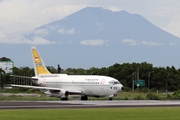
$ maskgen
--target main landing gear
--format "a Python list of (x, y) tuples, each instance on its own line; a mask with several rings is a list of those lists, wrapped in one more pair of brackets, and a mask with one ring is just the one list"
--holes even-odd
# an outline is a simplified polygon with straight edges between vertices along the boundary
[(112, 101), (112, 99), (113, 98), (109, 97), (109, 101)]
[(61, 101), (67, 101), (68, 99), (68, 97), (63, 97), (62, 96)]
[(85, 94), (84, 96), (81, 96), (81, 100), (88, 100), (88, 98)]

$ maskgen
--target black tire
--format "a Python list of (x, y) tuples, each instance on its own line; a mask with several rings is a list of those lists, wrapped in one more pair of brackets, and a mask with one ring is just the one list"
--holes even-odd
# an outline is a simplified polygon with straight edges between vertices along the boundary
[(81, 96), (81, 100), (88, 100), (88, 98), (85, 94), (85, 96)]
[(65, 98), (61, 98), (61, 101), (67, 101), (68, 99), (66, 96)]
[(84, 100), (84, 96), (81, 96), (81, 100)]
[(109, 98), (109, 101), (112, 101), (112, 98)]
[(88, 97), (86, 96), (84, 96), (86, 101), (87, 99), (88, 101)]

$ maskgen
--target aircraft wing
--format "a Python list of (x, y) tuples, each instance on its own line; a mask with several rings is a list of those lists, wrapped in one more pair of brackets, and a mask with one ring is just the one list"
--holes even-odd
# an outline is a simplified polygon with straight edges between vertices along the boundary
[[(67, 91), (61, 88), (45, 87), (37, 86), (31, 86), (23, 85), (19, 85), (11, 84), (11, 86), (16, 87), (30, 88), (35, 89), (49, 90), (54, 90)], [(66, 90), (70, 93), (75, 94), (81, 94), (82, 92), (83, 91), (71, 90)]]
[(56, 88), (48, 87), (34, 86), (21, 85), (17, 85), (11, 84), (11, 86), (16, 87), (30, 88), (35, 89), (39, 89), (52, 90), (62, 90), (60, 88)]

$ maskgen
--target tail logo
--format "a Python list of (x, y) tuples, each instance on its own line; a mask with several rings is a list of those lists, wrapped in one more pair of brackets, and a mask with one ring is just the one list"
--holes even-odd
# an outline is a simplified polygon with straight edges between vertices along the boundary
[(37, 76), (40, 74), (51, 74), (47, 69), (45, 65), (42, 60), (42, 59), (39, 54), (35, 46), (33, 46), (31, 47), (32, 53), (33, 62), (34, 66), (35, 74)]

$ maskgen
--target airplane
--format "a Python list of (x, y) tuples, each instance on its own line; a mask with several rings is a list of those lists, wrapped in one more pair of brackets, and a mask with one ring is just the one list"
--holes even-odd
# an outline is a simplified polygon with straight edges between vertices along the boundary
[(48, 91), (44, 92), (46, 96), (53, 97), (57, 97), (62, 99), (60, 100), (68, 100), (68, 96), (71, 95), (81, 95), (81, 100), (88, 100), (88, 97), (103, 97), (108, 96), (110, 101), (111, 99), (124, 90), (124, 86), (116, 79), (111, 77), (106, 76), (94, 75), (77, 75), (57, 74), (51, 74), (46, 67), (42, 59), (35, 46), (31, 46), (31, 49), (33, 61), (35, 75), (34, 77), (30, 77), (16, 76), (15, 77), (27, 78), (32, 80), (37, 86), (19, 85), (11, 84), (11, 86), (35, 89), (41, 89), (46, 90)]

